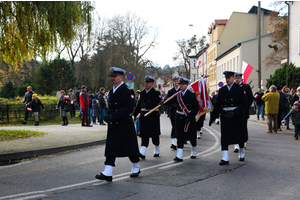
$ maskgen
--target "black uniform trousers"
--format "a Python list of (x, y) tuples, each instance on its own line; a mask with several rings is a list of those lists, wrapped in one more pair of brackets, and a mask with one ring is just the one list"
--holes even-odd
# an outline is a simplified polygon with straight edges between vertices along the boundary
[[(184, 147), (184, 143), (187, 141), (177, 140), (177, 148), (183, 149)], [(190, 142), (193, 148), (194, 147), (197, 145), (197, 139), (195, 138), (193, 139), (191, 139)]]
[(196, 122), (197, 126), (197, 131), (200, 131), (203, 126), (206, 114), (205, 114), (201, 116), (200, 116), (199, 120)]
[[(143, 146), (148, 147), (149, 145), (149, 137), (142, 137), (141, 140), (141, 146)], [(160, 143), (159, 136), (155, 137), (152, 137), (152, 142), (155, 146), (159, 146)]]
[[(104, 164), (106, 165), (115, 166), (115, 163), (116, 157), (106, 157), (106, 160)], [(138, 163), (140, 160), (138, 155), (134, 155), (136, 156), (128, 156), (129, 160), (133, 163)]]

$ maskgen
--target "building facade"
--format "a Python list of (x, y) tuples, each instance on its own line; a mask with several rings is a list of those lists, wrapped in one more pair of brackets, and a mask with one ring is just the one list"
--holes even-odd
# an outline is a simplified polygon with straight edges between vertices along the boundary
[(290, 63), (294, 63), (297, 66), (295, 67), (300, 67), (300, 11), (300, 2), (296, 1), (290, 1), (289, 4), (290, 8), (289, 31), (289, 61)]

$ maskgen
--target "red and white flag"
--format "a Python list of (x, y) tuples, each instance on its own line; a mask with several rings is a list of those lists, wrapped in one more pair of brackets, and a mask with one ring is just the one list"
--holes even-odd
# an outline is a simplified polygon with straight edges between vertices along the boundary
[(260, 96), (257, 94), (253, 97), (256, 99)]
[(253, 67), (249, 65), (249, 64), (244, 61), (242, 63), (243, 79), (243, 80), (244, 85), (247, 81), (247, 80), (251, 73), (253, 69)]
[(190, 70), (190, 65), (188, 65), (188, 70)]
[(198, 120), (202, 115), (212, 111), (213, 109), (213, 107), (207, 91), (207, 88), (206, 83), (204, 79), (204, 75), (203, 74), (200, 78), (200, 80), (196, 81), (187, 88), (196, 93), (196, 97), (198, 101), (199, 105), (199, 110), (195, 118), (197, 122)]
[(201, 65), (201, 61), (199, 59), (197, 62), (197, 66), (200, 66)]

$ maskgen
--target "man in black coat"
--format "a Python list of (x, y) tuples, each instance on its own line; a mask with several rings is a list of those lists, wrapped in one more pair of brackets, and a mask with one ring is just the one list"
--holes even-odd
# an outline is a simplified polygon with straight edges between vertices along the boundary
[(22, 120), (22, 124), (26, 124), (27, 123), (28, 115), (29, 111), (27, 111), (27, 107), (29, 103), (29, 101), (30, 103), (32, 99), (32, 95), (36, 92), (33, 91), (31, 86), (28, 86), (27, 88), (27, 92), (25, 93), (24, 98), (22, 102), (22, 103), (26, 103), (25, 110), (25, 116), (23, 122)]
[(140, 128), (141, 146), (140, 155), (139, 153), (140, 158), (145, 159), (146, 157), (146, 151), (149, 144), (149, 139), (152, 138), (152, 142), (155, 146), (154, 157), (159, 157), (159, 146), (160, 142), (159, 137), (161, 133), (160, 130), (160, 114), (158, 110), (157, 110), (150, 114), (146, 117), (144, 115), (159, 104), (161, 100), (161, 95), (159, 91), (154, 89), (153, 87), (155, 79), (148, 75), (146, 76), (145, 77), (145, 89), (141, 92), (140, 97), (140, 99), (135, 110), (134, 115), (135, 116), (137, 116), (139, 112), (140, 114)]
[[(213, 111), (213, 116), (210, 120), (209, 125), (210, 126), (215, 118), (219, 115), (219, 110), (221, 106), (223, 107), (221, 113), (220, 117), (221, 121), (221, 147), (223, 156), (219, 164), (220, 165), (224, 165), (229, 164), (228, 151), (228, 146), (234, 144), (238, 144), (242, 150), (244, 147), (244, 143), (248, 140), (248, 136), (247, 132), (245, 111), (248, 106), (248, 102), (246, 93), (243, 86), (239, 85), (234, 82), (234, 72), (230, 71), (223, 72), (226, 78), (227, 85), (226, 85), (219, 89), (219, 94), (217, 98), (216, 104)], [(245, 156), (244, 152), (240, 156), (240, 161), (244, 161)]]
[(199, 110), (199, 104), (197, 100), (195, 92), (190, 91), (188, 88), (189, 83), (189, 79), (181, 77), (179, 80), (180, 88), (180, 93), (166, 104), (171, 104), (176, 103), (177, 110), (175, 116), (175, 135), (177, 139), (177, 154), (173, 161), (178, 162), (183, 161), (183, 151), (184, 143), (189, 140), (191, 142), (192, 146), (191, 154), (190, 158), (192, 159), (196, 158), (197, 152), (196, 145), (197, 147), (196, 130), (196, 121), (195, 117)]
[[(247, 96), (248, 104), (246, 111), (245, 109), (246, 123), (246, 127), (247, 129), (247, 124), (249, 117), (250, 119), (249, 110), (253, 102), (253, 94), (251, 88), (249, 84), (244, 84), (243, 82), (242, 75), (244, 74), (237, 72), (235, 74), (235, 83), (240, 84), (238, 85), (243, 85), (245, 91)], [(240, 148), (238, 144), (236, 144), (234, 149), (234, 153), (238, 153)], [(247, 131), (248, 133), (248, 130)]]
[(261, 88), (258, 88), (258, 90), (254, 95), (254, 99), (256, 106), (257, 116), (257, 120), (259, 120), (259, 115), (261, 112), (261, 117), (263, 121), (264, 119), (264, 106), (265, 104), (263, 100), (261, 99), (264, 94), (265, 93), (263, 93)]
[[(175, 115), (177, 108), (176, 106), (176, 102), (175, 102), (170, 105), (169, 106), (169, 116), (171, 123), (172, 126), (171, 131), (171, 135), (172, 143), (170, 147), (171, 148), (175, 150), (177, 149), (177, 138), (175, 136)], [(176, 93), (180, 90), (180, 86), (179, 83), (180, 76), (173, 76), (172, 79), (174, 86), (173, 88), (169, 90), (167, 95), (166, 98), (166, 99), (170, 97)]]
[(111, 74), (110, 74), (113, 86), (109, 93), (109, 108), (108, 115), (104, 116), (104, 120), (108, 125), (105, 153), (106, 160), (105, 163), (105, 170), (94, 178), (105, 180), (111, 183), (113, 174), (113, 168), (115, 164), (116, 157), (128, 157), (133, 164), (133, 168), (130, 177), (133, 178), (138, 176), (140, 172), (139, 161), (139, 155), (138, 144), (134, 125), (133, 120), (131, 115), (134, 109), (135, 95), (133, 89), (127, 86), (123, 81), (123, 77), (125, 70), (111, 66), (110, 70)]
[(279, 109), (277, 117), (278, 126), (278, 130), (281, 131), (282, 131), (281, 126), (282, 114), (284, 110), (286, 105), (287, 105), (287, 100), (284, 94), (281, 90), (282, 89), (280, 85), (277, 86), (277, 91), (280, 95), (279, 105)]

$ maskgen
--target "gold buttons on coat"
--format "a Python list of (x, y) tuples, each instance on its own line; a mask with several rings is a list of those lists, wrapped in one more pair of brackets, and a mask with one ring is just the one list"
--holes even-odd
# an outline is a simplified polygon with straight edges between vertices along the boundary
[(233, 99), (230, 100), (233, 101)]
[(118, 124), (118, 122), (115, 123)]
[(117, 105), (117, 102), (115, 102), (115, 105)]
[(111, 103), (108, 104), (111, 105)]
[(109, 123), (112, 124), (112, 122)]
[(185, 105), (188, 106), (188, 104)]
[(233, 106), (233, 104), (230, 105)]

